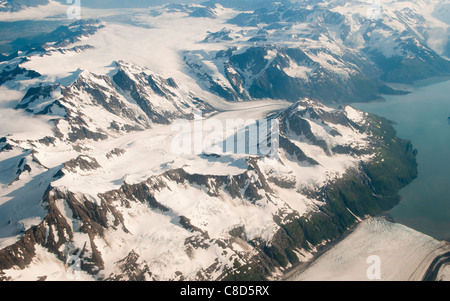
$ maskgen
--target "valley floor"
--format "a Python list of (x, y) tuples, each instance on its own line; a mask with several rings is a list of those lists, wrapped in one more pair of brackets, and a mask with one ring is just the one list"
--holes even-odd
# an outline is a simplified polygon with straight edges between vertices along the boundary
[[(370, 280), (393, 281), (418, 281), (422, 280), (435, 259), (441, 255), (450, 251), (450, 245), (446, 242), (442, 242), (400, 224), (390, 222), (383, 218), (371, 218), (362, 222), (349, 234), (339, 242), (320, 255), (309, 265), (304, 265), (290, 271), (284, 278), (288, 281), (365, 281)], [(450, 281), (449, 265), (442, 265), (440, 270), (437, 274), (436, 280)], [(368, 279), (376, 275), (378, 258), (380, 275), (379, 279)]]

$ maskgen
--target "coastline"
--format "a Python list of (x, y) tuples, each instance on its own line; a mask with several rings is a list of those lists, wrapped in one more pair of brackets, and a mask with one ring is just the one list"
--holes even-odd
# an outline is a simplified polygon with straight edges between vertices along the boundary
[[(386, 102), (386, 97), (407, 95), (416, 92), (418, 89), (445, 82), (450, 80), (450, 76), (436, 76), (416, 81), (412, 83), (407, 84), (395, 83), (383, 83), (387, 86), (401, 93), (399, 94), (392, 94), (380, 93), (378, 98), (373, 99), (368, 101), (362, 101), (345, 103), (343, 104), (349, 105), (357, 104), (380, 103)], [(336, 104), (335, 107), (337, 107), (342, 104)]]
[[(445, 151), (448, 147), (448, 114), (446, 101), (449, 89), (450, 77), (434, 77), (416, 82), (410, 86), (414, 89), (408, 96), (386, 96), (387, 104), (370, 103), (366, 104), (356, 104), (356, 108), (382, 116), (391, 121), (399, 136), (407, 140), (411, 140), (419, 155), (417, 158), (419, 167), (418, 179), (408, 185), (399, 192), (402, 198), (400, 203), (389, 211), (394, 221), (440, 240), (450, 240), (450, 235), (448, 226), (450, 222), (441, 212), (448, 212), (448, 206), (445, 201), (446, 193), (438, 187), (446, 187), (445, 180), (448, 174), (444, 171), (448, 169), (446, 163), (440, 164), (433, 158), (440, 158), (444, 162), (448, 162), (448, 156)], [(423, 204), (428, 199), (433, 200), (430, 207), (425, 208)], [(426, 190), (434, 184), (434, 189)]]
[[(448, 240), (435, 239), (445, 246), (441, 251), (435, 250), (427, 254), (427, 255), (417, 266), (414, 272), (403, 280), (423, 280), (425, 281), (436, 280), (437, 277), (441, 268), (450, 262), (450, 253), (446, 253), (444, 250), (450, 251), (450, 244)], [(292, 278), (305, 272), (317, 263), (322, 257), (331, 252), (341, 243), (353, 235), (354, 233), (361, 224), (367, 221), (367, 218), (361, 222), (358, 222), (338, 238), (323, 246), (316, 252), (308, 262), (302, 262), (286, 270), (280, 278), (282, 280), (292, 281)], [(422, 88), (436, 84), (442, 83), (450, 80), (450, 77), (435, 77), (418, 81), (408, 85), (402, 85), (403, 89), (409, 93), (413, 93)], [(407, 228), (416, 232), (423, 236), (430, 236), (405, 225), (402, 223), (396, 220), (389, 214), (390, 210), (375, 216), (375, 218), (381, 218), (390, 223)], [(382, 95), (383, 100), (381, 100), (383, 102), (386, 95)], [(371, 101), (372, 102), (380, 102), (380, 100)], [(393, 125), (397, 123), (392, 120)]]
[[(418, 88), (424, 87), (443, 82), (450, 80), (450, 76), (434, 76), (429, 78), (418, 80), (408, 84), (394, 83), (384, 83), (388, 86), (396, 90), (403, 91), (408, 93), (412, 93)], [(390, 94), (382, 94), (381, 93), (382, 97), (387, 96), (393, 96)]]

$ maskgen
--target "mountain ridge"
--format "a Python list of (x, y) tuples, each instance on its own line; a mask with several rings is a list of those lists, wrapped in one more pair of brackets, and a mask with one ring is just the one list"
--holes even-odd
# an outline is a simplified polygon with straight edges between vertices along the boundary
[[(409, 83), (431, 75), (444, 76), (450, 71), (448, 61), (431, 47), (430, 30), (438, 23), (429, 16), (430, 10), (418, 13), (419, 4), (407, 7), (401, 2), (388, 2), (379, 18), (367, 15), (367, 5), (358, 2), (309, 0), (294, 4), (283, 1), (267, 1), (263, 7), (256, 1), (211, 1), (201, 4), (173, 4), (138, 12), (125, 22), (83, 20), (25, 41), (23, 51), (1, 59), (1, 89), (22, 89), (23, 95), (14, 109), (32, 119), (38, 119), (51, 126), (52, 132), (37, 138), (13, 134), (0, 138), (0, 216), (0, 280), (66, 280), (76, 276), (83, 280), (272, 280), (300, 262), (308, 262), (320, 248), (332, 242), (361, 220), (390, 209), (400, 201), (398, 191), (417, 177), (416, 151), (411, 142), (398, 138), (391, 122), (381, 117), (357, 110), (346, 103), (378, 99), (383, 93), (403, 93), (388, 87), (394, 82)], [(198, 30), (187, 39), (179, 24), (189, 24)], [(119, 48), (124, 36), (132, 38), (135, 31), (143, 35)], [(175, 49), (158, 47), (177, 37)], [(110, 52), (118, 55), (111, 65)], [(145, 49), (145, 41), (157, 45)], [(264, 147), (272, 149), (269, 154), (260, 151)]]
[[(235, 175), (218, 176), (213, 172), (197, 172), (186, 167), (172, 167), (143, 181), (136, 180), (131, 183), (125, 177), (119, 188), (98, 193), (97, 196), (71, 189), (81, 178), (92, 179), (104, 173), (103, 168), (109, 160), (124, 160), (132, 150), (118, 150), (108, 153), (107, 160), (86, 150), (74, 160), (64, 163), (63, 169), (53, 169), (53, 179), (44, 194), (42, 201), (48, 212), (41, 223), (28, 229), (16, 243), (0, 250), (2, 279), (8, 279), (11, 267), (18, 266), (26, 273), (27, 269), (35, 269), (36, 258), (55, 256), (58, 266), (68, 260), (67, 254), (74, 254), (80, 258), (83, 277), (101, 280), (111, 279), (198, 280), (267, 279), (275, 276), (278, 269), (284, 269), (315, 250), (315, 246), (334, 238), (367, 214), (373, 215), (398, 203), (396, 192), (414, 177), (414, 153), (410, 144), (395, 137), (395, 132), (386, 120), (345, 107), (335, 110), (311, 100), (304, 100), (273, 116), (281, 121), (280, 137), (291, 143), (280, 143), (280, 159), (283, 164), (266, 164), (272, 159), (255, 156), (245, 156), (247, 164)], [(324, 170), (325, 181), (309, 186), (298, 177), (303, 173), (293, 172), (296, 168), (308, 170)], [(343, 156), (356, 160), (352, 165), (335, 174), (325, 162)], [(232, 209), (214, 210), (216, 206), (229, 206), (236, 202), (240, 211), (224, 224), (224, 215)], [(121, 240), (130, 246), (111, 258), (108, 244), (122, 244)], [(162, 256), (166, 252), (157, 243), (164, 232), (166, 244), (173, 246), (172, 253)], [(206, 262), (194, 267), (185, 264), (198, 256), (206, 256)], [(143, 219), (152, 225), (146, 232), (135, 223)], [(179, 259), (179, 263), (168, 261), (161, 268), (159, 256)], [(345, 153), (331, 151), (336, 144), (348, 146)], [(323, 153), (312, 161), (307, 155), (313, 151)], [(175, 201), (170, 195), (187, 196), (183, 202)], [(378, 156), (364, 158), (364, 154), (373, 154), (372, 148), (378, 149)], [(158, 251), (145, 255), (150, 243)], [(43, 149), (37, 149), (36, 164), (43, 155)], [(207, 160), (218, 160), (226, 154), (217, 154)], [(389, 171), (396, 168), (403, 171), (391, 175)], [(205, 254), (221, 254), (218, 258)], [(363, 132), (371, 132), (371, 139)], [(289, 190), (294, 195), (286, 198)], [(366, 186), (373, 181), (375, 186)], [(15, 257), (19, 253), (24, 256)]]

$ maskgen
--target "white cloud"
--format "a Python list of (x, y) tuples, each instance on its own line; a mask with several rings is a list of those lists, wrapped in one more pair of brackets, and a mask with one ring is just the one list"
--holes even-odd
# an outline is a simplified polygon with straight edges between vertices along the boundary
[(0, 137), (12, 134), (14, 138), (27, 139), (38, 139), (46, 136), (52, 134), (51, 126), (44, 117), (36, 117), (21, 110), (15, 110), (14, 108), (19, 100), (23, 97), (23, 92), (9, 89), (5, 87), (0, 87)]

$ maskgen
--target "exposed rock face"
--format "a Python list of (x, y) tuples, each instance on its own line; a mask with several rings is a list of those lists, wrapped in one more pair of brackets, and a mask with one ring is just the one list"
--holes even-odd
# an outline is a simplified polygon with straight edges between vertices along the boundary
[(229, 46), (229, 51), (221, 50), (215, 54), (195, 51), (185, 55), (185, 61), (199, 79), (206, 83), (205, 87), (228, 100), (269, 99), (283, 99), (294, 102), (303, 97), (308, 97), (327, 103), (345, 103), (378, 99), (381, 94), (401, 93), (386, 86), (384, 82), (409, 83), (432, 76), (448, 76), (450, 72), (450, 62), (431, 49), (426, 40), (429, 21), (411, 9), (400, 9), (383, 13), (376, 21), (350, 10), (353, 4), (348, 4), (348, 8), (342, 8), (342, 3), (324, 1), (319, 5), (313, 4), (309, 7), (304, 3), (300, 5), (292, 4), (270, 3), (265, 7), (253, 8), (254, 12), (242, 12), (227, 22), (242, 27), (242, 31), (225, 27), (216, 32), (208, 33), (203, 42)]
[(179, 88), (172, 78), (165, 79), (151, 72), (147, 69), (122, 62), (116, 62), (118, 72), (112, 77), (93, 74), (86, 70), (80, 73), (77, 80), (69, 86), (56, 85), (44, 85), (30, 88), (15, 109), (24, 109), (32, 114), (54, 116), (55, 134), (59, 139), (72, 142), (85, 139), (103, 140), (111, 136), (134, 131), (139, 131), (149, 128), (154, 124), (167, 124), (177, 118), (193, 118), (192, 110), (201, 110), (209, 113), (212, 108), (192, 95), (186, 95)]
[(0, 70), (0, 85), (1, 85), (8, 81), (12, 80), (18, 76), (23, 76), (31, 79), (36, 78), (41, 76), (40, 74), (32, 70), (28, 70), (24, 68), (22, 68), (17, 65), (8, 65), (6, 66)]
[[(104, 263), (94, 241), (96, 236), (102, 236), (106, 226), (111, 222), (111, 225), (120, 225), (121, 217), (114, 208), (103, 202), (98, 205), (83, 197), (80, 198), (72, 193), (49, 188), (43, 199), (43, 203), (49, 212), (40, 225), (31, 229), (25, 233), (22, 239), (15, 244), (2, 250), (0, 257), (0, 269), (9, 269), (14, 266), (25, 268), (31, 261), (35, 253), (35, 245), (38, 244), (45, 248), (50, 252), (55, 254), (62, 262), (66, 262), (69, 256), (74, 254), (83, 258), (82, 269), (94, 274), (103, 268)], [(73, 243), (75, 232), (82, 233), (86, 239), (85, 244), (78, 246), (74, 246)], [(108, 221), (107, 214), (114, 216), (113, 220)], [(66, 215), (65, 209), (72, 214)]]
[(76, 172), (77, 169), (84, 171), (94, 170), (101, 167), (95, 158), (91, 158), (87, 156), (81, 156), (81, 155), (77, 157), (77, 158), (65, 163), (65, 169), (72, 172)]
[(140, 256), (132, 250), (125, 258), (121, 260), (116, 263), (117, 267), (118, 274), (111, 275), (109, 278), (105, 279), (107, 281), (145, 281), (147, 278), (153, 276), (149, 270), (148, 266), (141, 267), (137, 262)]
[(106, 154), (106, 156), (109, 160), (110, 159), (115, 156), (118, 157), (126, 153), (126, 150), (118, 148), (116, 148)]
[[(440, 75), (448, 74), (448, 65), (418, 38), (425, 21), (406, 9), (393, 18), (399, 27), (393, 26), (390, 20), (372, 21), (363, 16), (333, 11), (334, 6), (298, 7), (283, 1), (209, 1), (201, 5), (172, 4), (151, 11), (152, 15), (176, 13), (188, 18), (216, 18), (224, 10), (217, 3), (255, 10), (239, 14), (228, 22), (243, 28), (223, 28), (198, 39), (205, 49), (183, 52), (184, 61), (200, 85), (227, 100), (237, 101), (269, 98), (290, 100), (294, 104), (264, 117), (279, 124), (279, 147), (270, 155), (220, 151), (210, 154), (172, 154), (169, 148), (172, 122), (177, 119), (192, 120), (195, 112), (245, 116), (246, 111), (219, 112), (189, 90), (196, 82), (187, 84), (119, 60), (112, 75), (98, 75), (82, 69), (75, 72), (76, 79), (68, 84), (43, 84), (30, 88), (16, 108), (46, 119), (54, 125), (54, 134), (38, 140), (19, 140), (12, 136), (0, 138), (0, 280), (15, 280), (37, 275), (35, 280), (53, 280), (55, 272), (40, 272), (42, 262), (63, 273), (77, 266), (70, 261), (78, 258), (83, 279), (111, 280), (267, 280), (301, 261), (307, 261), (317, 248), (338, 237), (359, 220), (391, 208), (399, 202), (398, 191), (417, 176), (416, 153), (410, 142), (399, 139), (389, 121), (347, 106), (332, 109), (310, 98), (326, 102), (350, 102), (377, 98), (381, 92), (396, 92), (384, 86), (384, 81), (409, 82), (436, 72)], [(30, 78), (40, 75), (19, 67), (28, 55), (41, 55), (77, 53), (93, 48), (88, 45), (71, 45), (99, 31), (105, 25), (96, 21), (80, 21), (27, 42), (25, 52), (0, 57), (9, 61), (0, 72), (0, 83), (11, 83), (22, 76)], [(411, 74), (415, 66), (424, 71)]]
[[(74, 22), (69, 25), (63, 25), (51, 32), (42, 34), (29, 39), (18, 39), (13, 43), (21, 45), (20, 50), (29, 54), (36, 52), (44, 53), (52, 50), (59, 49), (80, 41), (84, 38), (92, 35), (101, 29), (105, 27), (104, 23), (98, 20), (92, 19), (83, 19)], [(81, 47), (90, 47), (88, 46), (77, 46), (74, 50)]]
[[(175, 118), (188, 117), (192, 113), (187, 109), (194, 108), (192, 103), (195, 98), (186, 99), (180, 94), (178, 86), (172, 78), (165, 79), (158, 75), (152, 73), (148, 70), (119, 61), (118, 71), (113, 77), (115, 84), (124, 92), (131, 96), (131, 97), (145, 113), (149, 119), (156, 123), (166, 124)], [(207, 111), (212, 109), (206, 104), (199, 103), (197, 109)]]
[[(197, 73), (198, 77), (209, 83), (209, 88), (220, 96), (233, 101), (239, 100), (268, 98), (295, 101), (300, 98), (307, 97), (318, 99), (326, 102), (336, 102), (373, 99), (378, 98), (378, 91), (382, 87), (372, 75), (379, 73), (378, 69), (375, 65), (371, 66), (367, 73), (353, 67), (355, 63), (363, 66), (368, 64), (361, 60), (350, 63), (345, 63), (343, 58), (325, 49), (317, 51), (314, 55), (327, 56), (341, 64), (341, 72), (327, 68), (321, 63), (310, 58), (310, 56), (298, 48), (292, 48), (268, 44), (263, 46), (256, 46), (248, 47), (245, 51), (223, 57), (221, 53), (216, 54), (217, 59), (212, 62), (219, 65), (219, 72), (224, 73), (224, 79), (219, 81), (210, 75), (195, 53), (185, 57), (186, 64)], [(348, 71), (351, 76), (346, 75)]]
[[(49, 33), (41, 34), (32, 38), (20, 38), (12, 42), (16, 51), (7, 55), (0, 54), (0, 62), (6, 61), (0, 68), (0, 85), (17, 79), (26, 78), (33, 79), (42, 76), (38, 72), (21, 67), (21, 64), (27, 62), (30, 56), (37, 55), (50, 55), (56, 52), (63, 54), (70, 53), (79, 53), (94, 47), (90, 45), (80, 45), (68, 48), (68, 46), (94, 34), (105, 26), (101, 21), (92, 19), (84, 19), (75, 22), (67, 26), (61, 26)], [(8, 1), (8, 5), (23, 8), (22, 4), (14, 4), (14, 2), (22, 2), (14, 0), (11, 5)]]
[(13, 149), (13, 147), (8, 142), (6, 137), (2, 137), (1, 139), (0, 137), (0, 152), (5, 152)]
[[(82, 272), (96, 280), (230, 280), (241, 279), (262, 280), (270, 278), (276, 269), (283, 269), (300, 261), (316, 247), (339, 236), (360, 218), (378, 213), (395, 205), (399, 199), (397, 191), (416, 177), (415, 153), (409, 142), (398, 139), (389, 122), (348, 107), (330, 109), (314, 101), (304, 100), (272, 116), (278, 119), (281, 127), (279, 156), (275, 164), (266, 164), (266, 157), (248, 156), (246, 169), (233, 175), (218, 175), (189, 172), (182, 168), (170, 169), (141, 182), (129, 183), (125, 180), (120, 188), (93, 195), (72, 192), (67, 188), (50, 185), (41, 201), (48, 213), (39, 224), (28, 229), (18, 241), (0, 251), (0, 277), (8, 280), (10, 268), (28, 269), (34, 267), (36, 257), (52, 254), (63, 267), (72, 255), (80, 259)], [(318, 172), (326, 160), (343, 154), (355, 160), (355, 164), (344, 173), (316, 186), (308, 187), (296, 177), (302, 176), (297, 168)], [(64, 164), (59, 178), (67, 176), (87, 176), (103, 166), (93, 157), (82, 155)], [(105, 158), (119, 160), (128, 153), (117, 148), (105, 154)], [(310, 209), (303, 211), (297, 206), (307, 198)], [(376, 154), (373, 158), (363, 159), (366, 153)], [(222, 156), (216, 155), (208, 159), (220, 160)], [(311, 149), (317, 154), (311, 158)], [(339, 145), (339, 153), (334, 152)]]

